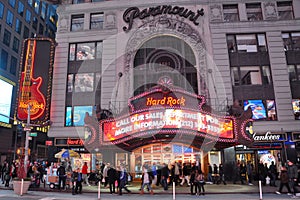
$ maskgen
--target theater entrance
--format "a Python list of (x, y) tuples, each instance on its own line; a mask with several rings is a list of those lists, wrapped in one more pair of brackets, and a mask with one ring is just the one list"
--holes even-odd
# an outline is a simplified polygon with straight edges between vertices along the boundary
[(135, 172), (134, 178), (137, 179), (141, 178), (142, 172), (142, 168), (143, 164), (147, 164), (151, 167), (155, 162), (158, 168), (164, 163), (168, 164), (172, 164), (173, 162), (186, 163), (192, 164), (193, 163), (200, 162), (201, 164), (202, 153), (200, 149), (183, 144), (177, 143), (170, 143), (166, 144), (162, 143), (156, 143), (145, 146), (141, 147), (133, 151), (131, 156), (131, 169), (134, 169), (134, 174)]

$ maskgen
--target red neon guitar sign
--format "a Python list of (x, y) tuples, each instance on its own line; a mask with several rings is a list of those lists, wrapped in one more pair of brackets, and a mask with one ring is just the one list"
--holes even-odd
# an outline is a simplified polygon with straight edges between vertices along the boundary
[(17, 109), (18, 117), (21, 120), (26, 120), (28, 115), (28, 104), (30, 107), (30, 120), (34, 120), (38, 118), (44, 113), (46, 101), (44, 96), (40, 91), (40, 87), (42, 83), (42, 79), (43, 78), (39, 77), (35, 79), (33, 77), (35, 56), (36, 50), (36, 40), (28, 40), (27, 47), (26, 57), (25, 62), (25, 68), (21, 75), (20, 88), (20, 92), (19, 105)]

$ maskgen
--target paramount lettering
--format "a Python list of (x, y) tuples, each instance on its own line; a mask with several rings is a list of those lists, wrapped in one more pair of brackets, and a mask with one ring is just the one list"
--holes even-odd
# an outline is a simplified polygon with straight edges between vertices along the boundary
[(133, 26), (134, 19), (138, 18), (140, 19), (144, 19), (148, 17), (153, 16), (165, 14), (174, 15), (178, 15), (181, 17), (187, 18), (188, 19), (196, 25), (200, 25), (197, 21), (199, 17), (204, 15), (204, 12), (203, 7), (200, 11), (198, 9), (196, 13), (184, 7), (175, 6), (173, 7), (170, 5), (164, 5), (162, 6), (152, 7), (144, 9), (142, 11), (137, 7), (131, 7), (126, 10), (123, 15), (123, 19), (128, 25), (128, 27), (123, 27), (123, 31), (128, 31), (132, 29), (132, 24)]

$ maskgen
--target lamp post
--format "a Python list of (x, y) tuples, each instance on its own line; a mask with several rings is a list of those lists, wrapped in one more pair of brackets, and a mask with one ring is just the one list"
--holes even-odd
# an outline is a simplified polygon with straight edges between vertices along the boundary
[(25, 146), (25, 151), (24, 166), (25, 173), (27, 173), (27, 169), (28, 155), (29, 142), (30, 128), (30, 108), (31, 108), (29, 104), (28, 103), (27, 114), (28, 112), (27, 118), (26, 131)]

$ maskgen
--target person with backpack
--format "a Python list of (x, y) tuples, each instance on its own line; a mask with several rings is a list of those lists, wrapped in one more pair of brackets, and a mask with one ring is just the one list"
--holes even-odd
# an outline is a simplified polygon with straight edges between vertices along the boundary
[[(205, 184), (204, 175), (200, 170), (200, 173), (197, 169), (195, 175), (196, 186), (198, 190), (198, 194), (196, 190), (196, 195), (200, 195), (198, 196), (202, 195), (200, 194), (205, 195), (205, 191), (204, 186)], [(201, 192), (202, 189), (202, 194)]]

